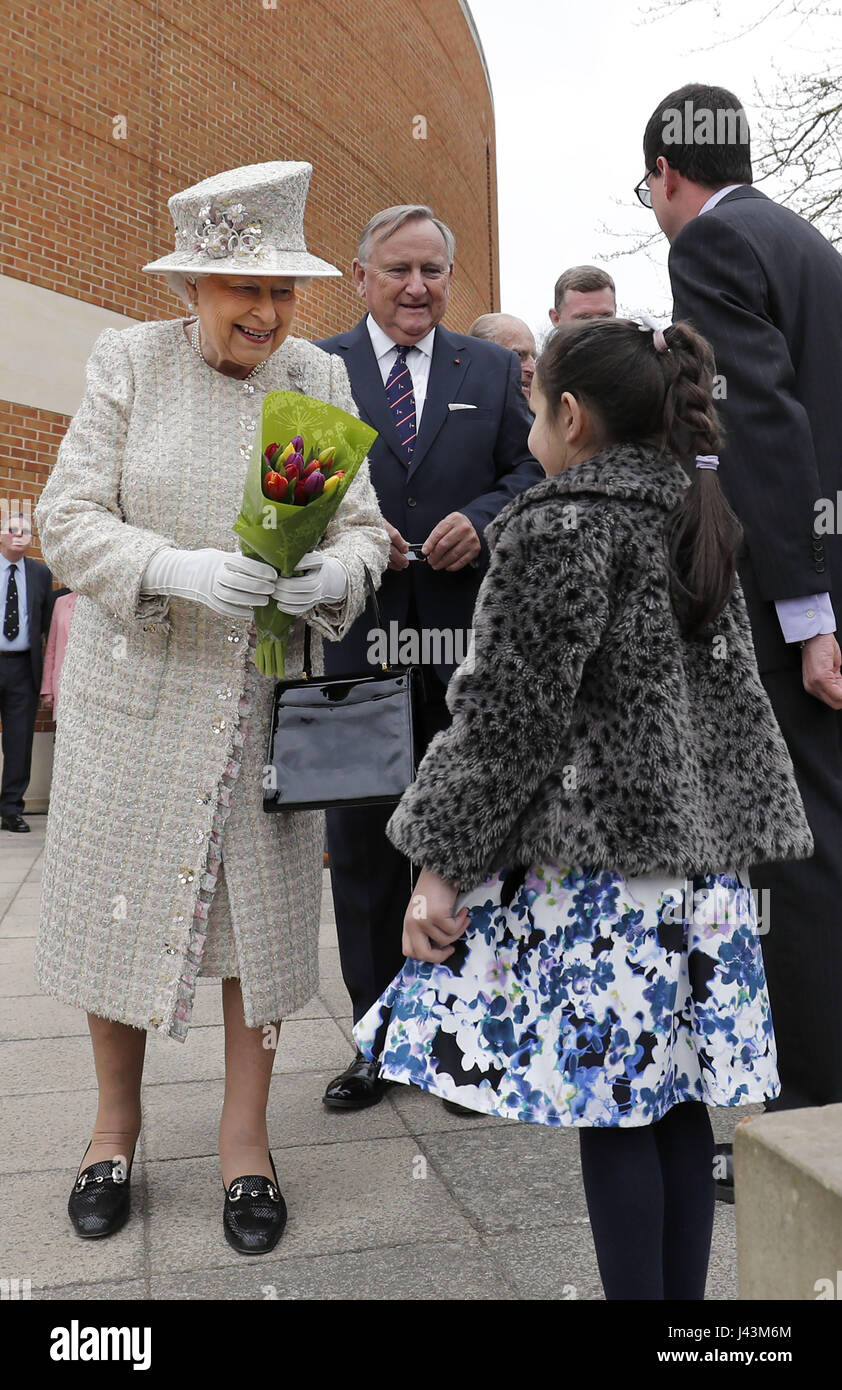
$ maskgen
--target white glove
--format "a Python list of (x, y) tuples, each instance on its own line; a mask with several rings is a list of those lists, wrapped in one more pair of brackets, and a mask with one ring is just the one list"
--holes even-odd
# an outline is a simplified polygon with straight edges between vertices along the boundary
[(277, 577), (277, 570), (264, 562), (247, 558), (241, 554), (209, 548), (188, 551), (166, 546), (152, 556), (144, 572), (140, 591), (149, 594), (162, 594), (185, 598), (204, 604), (220, 615), (236, 618), (252, 617), (252, 608), (268, 605)]
[(320, 603), (336, 603), (344, 599), (348, 591), (349, 579), (345, 566), (336, 558), (319, 551), (305, 552), (295, 569), (304, 569), (308, 572), (300, 577), (278, 577), (272, 595), (280, 611), (297, 617), (301, 616)]

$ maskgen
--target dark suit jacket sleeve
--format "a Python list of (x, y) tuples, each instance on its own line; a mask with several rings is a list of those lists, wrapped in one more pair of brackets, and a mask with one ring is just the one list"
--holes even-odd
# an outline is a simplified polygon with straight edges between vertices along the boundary
[(742, 233), (712, 211), (690, 221), (677, 238), (668, 257), (676, 320), (687, 319), (711, 342), (727, 395), (716, 403), (727, 432), (719, 474), (725, 491), (741, 522), (761, 595), (766, 600), (802, 597), (830, 586), (818, 582), (811, 551), (816, 501), (822, 494), (810, 424), (804, 408), (795, 395), (795, 374), (786, 340), (771, 319), (766, 276)]
[(527, 442), (533, 419), (522, 391), (520, 361), (513, 352), (505, 384), (505, 401), (494, 451), (494, 459), (497, 487), (475, 498), (470, 504), (459, 509), (472, 523), (480, 539), (481, 551), (477, 561), (483, 568), (488, 564), (489, 554), (483, 533), (485, 528), (513, 498), (545, 477), (543, 470), (529, 452)]

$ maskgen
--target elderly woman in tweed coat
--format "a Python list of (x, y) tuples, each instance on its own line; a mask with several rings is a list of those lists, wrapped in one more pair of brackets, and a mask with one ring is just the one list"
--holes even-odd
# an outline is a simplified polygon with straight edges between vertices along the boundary
[(62, 717), (57, 726), (36, 971), (44, 991), (88, 1011), (99, 1089), (99, 1111), (68, 1210), (79, 1235), (109, 1235), (128, 1219), (130, 1163), (141, 1124), (140, 1088), (147, 1031), (184, 1041), (191, 1018), (198, 974), (223, 978), (227, 1084), (219, 1134), (228, 1243), (247, 1254), (271, 1248), (281, 1233), (286, 1212), (268, 1147), (265, 1113), (274, 1052), (264, 1028), (304, 1005), (318, 988), (317, 949), (323, 843), (322, 813), (264, 814), (261, 786), (274, 684), (254, 668), (253, 606), (272, 602), (298, 616), (287, 653), (287, 676), (301, 674), (304, 622), (313, 630), (313, 669), (321, 672), (321, 639), (340, 640), (365, 605), (364, 564), (378, 582), (388, 558), (389, 540), (364, 461), (303, 577), (280, 581), (269, 566), (240, 556), (232, 529), (265, 391), (296, 389), (357, 414), (343, 364), (306, 341), (289, 336), (298, 278), (341, 273), (304, 249), (303, 212), (311, 165), (267, 163), (218, 175), (170, 199), (179, 250), (146, 269), (161, 271), (197, 311), (196, 319), (155, 322), (101, 334), (88, 365), (87, 389), (36, 510), (43, 552), (53, 572), (78, 594), (62, 677)]

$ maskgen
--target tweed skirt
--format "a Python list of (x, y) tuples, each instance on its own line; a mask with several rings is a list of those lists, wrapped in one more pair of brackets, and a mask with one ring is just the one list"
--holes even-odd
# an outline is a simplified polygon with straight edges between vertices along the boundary
[(215, 890), (206, 925), (206, 938), (199, 974), (205, 978), (240, 978), (240, 966), (224, 871), (224, 861), (221, 861)]

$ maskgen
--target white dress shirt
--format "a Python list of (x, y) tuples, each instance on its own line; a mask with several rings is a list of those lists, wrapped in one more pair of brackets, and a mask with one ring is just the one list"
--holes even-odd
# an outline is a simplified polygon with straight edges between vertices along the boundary
[[(416, 412), (416, 430), (420, 427), (421, 418), (425, 402), (435, 336), (435, 326), (430, 332), (410, 349), (406, 356), (406, 360), (412, 380)], [(384, 385), (387, 381), (397, 357), (397, 344), (376, 322), (369, 312), (366, 320), (367, 326)]]
[[(799, 598), (775, 601), (775, 605), (785, 642), (792, 643), (804, 641), (815, 635), (833, 633), (836, 629), (836, 620), (829, 592), (824, 591)], [(699, 210), (698, 216), (713, 208), (730, 192), (746, 185), (742, 183), (735, 183), (717, 190)]]
[(701, 208), (698, 215), (702, 215), (705, 212), (716, 206), (728, 193), (746, 185), (742, 183), (735, 183), (717, 190), (705, 203)]
[[(13, 561), (0, 554), (0, 651), (24, 651), (30, 648), (29, 622), (27, 608), (27, 593), (24, 557)], [(12, 564), (16, 565), (15, 576), (18, 598), (19, 624), (18, 636), (11, 642), (3, 634), (9, 579)]]

